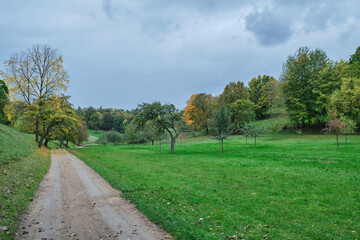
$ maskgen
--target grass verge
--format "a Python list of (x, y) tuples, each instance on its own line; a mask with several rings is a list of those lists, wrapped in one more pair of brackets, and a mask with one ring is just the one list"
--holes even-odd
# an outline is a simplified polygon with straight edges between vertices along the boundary
[(24, 134), (22, 134), (15, 129), (1, 125), (0, 126), (0, 134), (2, 138), (5, 135), (6, 141), (1, 145), (5, 150), (1, 153), (7, 153), (2, 155), (1, 154), (0, 169), (0, 239), (13, 239), (18, 228), (19, 219), (22, 212), (25, 211), (29, 203), (32, 199), (41, 181), (49, 168), (50, 162), (50, 151), (47, 149), (37, 149), (35, 142), (31, 138)]

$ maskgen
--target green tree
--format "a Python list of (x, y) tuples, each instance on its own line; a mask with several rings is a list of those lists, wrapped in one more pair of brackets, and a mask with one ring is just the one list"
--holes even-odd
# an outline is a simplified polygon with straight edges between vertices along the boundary
[(211, 128), (211, 132), (215, 139), (219, 140), (221, 143), (221, 150), (224, 151), (223, 142), (226, 137), (231, 133), (231, 119), (230, 112), (229, 108), (224, 104), (226, 103), (221, 103), (219, 108), (214, 111)]
[(277, 120), (272, 123), (272, 124), (267, 127), (267, 130), (273, 134), (273, 138), (275, 134), (275, 133), (280, 132), (283, 130), (284, 126), (285, 125), (283, 120), (275, 119)]
[(0, 80), (0, 92), (5, 92), (3, 93), (9, 94), (9, 92), (8, 88), (3, 80)]
[(109, 142), (106, 135), (104, 134), (100, 136), (96, 141), (97, 144), (103, 144), (105, 147)]
[(356, 50), (354, 54), (351, 55), (349, 60), (350, 70), (353, 77), (359, 77), (360, 75), (360, 45)]
[(124, 118), (124, 114), (119, 111), (115, 111), (117, 112), (113, 112), (113, 122), (112, 129), (114, 129), (119, 132), (121, 133), (125, 133), (124, 124), (123, 126)]
[(90, 107), (86, 108), (84, 112), (84, 118), (85, 122), (89, 128), (90, 129), (94, 129), (90, 127), (91, 116), (95, 113), (96, 113), (95, 107), (94, 109), (91, 105)]
[(245, 86), (243, 82), (237, 81), (239, 82), (233, 83), (235, 82), (230, 82), (224, 89), (223, 93), (219, 95), (218, 102), (223, 102), (228, 105), (237, 101), (238, 100), (242, 99), (249, 100), (250, 98), (249, 88)]
[(146, 141), (150, 141), (152, 144), (153, 146), (155, 140), (159, 140), (160, 137), (164, 134), (164, 130), (163, 129), (158, 127), (154, 122), (155, 121), (147, 121), (144, 126), (143, 129), (145, 135)]
[(113, 122), (114, 122), (112, 113), (110, 112), (112, 111), (107, 111), (103, 112), (99, 120), (100, 120), (100, 129), (105, 130), (107, 131), (112, 130), (113, 126)]
[(262, 119), (269, 115), (269, 111), (272, 105), (274, 97), (273, 93), (275, 85), (277, 84), (277, 82), (273, 77), (265, 75), (261, 76), (256, 77), (258, 78), (253, 78), (249, 83), (250, 100), (255, 104), (255, 108), (256, 118), (258, 119)]
[(151, 103), (144, 103), (139, 105), (139, 111), (135, 118), (135, 122), (138, 126), (143, 127), (147, 121), (151, 120), (155, 123), (157, 127), (169, 133), (171, 140), (171, 153), (174, 153), (176, 138), (180, 134), (182, 125), (178, 125), (181, 121), (181, 117), (179, 112), (173, 104), (162, 104), (159, 102), (155, 102)]
[(340, 90), (336, 91), (331, 97), (330, 102), (328, 106), (328, 112), (334, 112), (335, 110), (341, 115), (347, 116), (358, 124), (360, 123), (360, 78), (350, 77), (342, 78), (342, 84)]
[(348, 137), (348, 135), (352, 135), (352, 134), (356, 133), (357, 125), (356, 127), (356, 122), (351, 119), (347, 117), (342, 116), (341, 118), (340, 116), (340, 120), (345, 126), (343, 130), (343, 132), (345, 136), (345, 143), (347, 143)]
[[(36, 104), (32, 104), (31, 107), (27, 108), (24, 114), (23, 119), (21, 126), (22, 130), (32, 134), (36, 131), (37, 123), (39, 124), (38, 127), (39, 133), (38, 147), (41, 148), (45, 141), (46, 143), (52, 140), (63, 140), (64, 137), (65, 140), (72, 141), (73, 137), (76, 133), (76, 127), (78, 119), (75, 111), (71, 108), (71, 104), (68, 102), (66, 97), (60, 98), (56, 97), (49, 99), (42, 99), (38, 100)], [(38, 122), (34, 121), (38, 119)]]
[(326, 116), (326, 106), (331, 95), (340, 85), (339, 80), (331, 77), (331, 74), (334, 67), (334, 63), (330, 62), (325, 52), (319, 49), (313, 50), (313, 51), (305, 47), (299, 49), (293, 56), (289, 56), (283, 67), (281, 78), (286, 107), (291, 119), (304, 126), (307, 121), (309, 126), (312, 124), (316, 124), (324, 120)]
[(116, 131), (110, 131), (103, 134), (105, 135), (105, 136), (108, 142), (108, 143), (112, 143), (113, 145), (114, 146), (122, 142), (123, 142), (124, 139), (120, 133)]
[(243, 129), (243, 134), (247, 135), (245, 136), (249, 136), (253, 138), (254, 138), (255, 149), (256, 147), (257, 141), (256, 141), (258, 137), (260, 137), (265, 136), (266, 132), (266, 130), (264, 126), (260, 125), (255, 125), (252, 123), (248, 123)]
[(89, 129), (98, 130), (100, 129), (101, 120), (102, 114), (96, 111), (94, 112), (93, 112), (89, 118), (88, 123), (88, 125)]
[(143, 133), (140, 133), (139, 128), (132, 122), (126, 127), (125, 134), (125, 142), (128, 144), (132, 144), (134, 149), (134, 145), (141, 142)]
[(0, 80), (0, 123), (5, 124), (6, 124), (9, 122), (6, 115), (4, 111), (5, 106), (9, 103), (8, 95), (9, 93), (8, 89), (4, 81)]
[(255, 119), (255, 107), (254, 103), (249, 100), (241, 99), (240, 99), (230, 104), (231, 121), (234, 125), (235, 126), (233, 127), (238, 129), (245, 124)]
[(77, 126), (77, 137), (76, 142), (77, 140), (76, 144), (79, 145), (81, 145), (82, 142), (88, 141), (89, 134), (88, 133), (88, 129), (87, 129), (85, 124), (84, 123), (84, 122), (79, 120)]

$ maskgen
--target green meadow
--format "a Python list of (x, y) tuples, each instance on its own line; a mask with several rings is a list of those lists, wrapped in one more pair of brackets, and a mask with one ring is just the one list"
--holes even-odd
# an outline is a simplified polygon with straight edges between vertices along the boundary
[(74, 149), (70, 151), (84, 161), (107, 180), (112, 186), (122, 191), (125, 198), (129, 199), (154, 222), (162, 227), (177, 239), (339, 239), (360, 239), (360, 136), (349, 136), (347, 145), (341, 137), (340, 149), (336, 150), (336, 137), (320, 135), (270, 134), (258, 140), (254, 149), (253, 140), (249, 138), (247, 145), (243, 136), (231, 136), (224, 143), (225, 152), (221, 152), (219, 143), (210, 137), (202, 137), (178, 140), (174, 154), (169, 154), (170, 145), (158, 145), (135, 145), (135, 148), (127, 145), (114, 146), (90, 146), (80, 149)]

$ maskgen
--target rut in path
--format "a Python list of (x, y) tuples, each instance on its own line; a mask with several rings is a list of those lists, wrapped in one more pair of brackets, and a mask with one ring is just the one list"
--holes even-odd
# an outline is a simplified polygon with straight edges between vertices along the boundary
[(84, 239), (88, 240), (93, 239), (164, 239), (164, 235), (169, 235), (152, 223), (128, 201), (120, 197), (120, 192), (114, 189), (103, 179), (89, 167), (76, 157), (64, 150), (52, 150), (51, 166), (49, 171), (42, 182), (33, 202), (29, 206), (28, 213), (22, 217), (17, 239), (48, 239)]

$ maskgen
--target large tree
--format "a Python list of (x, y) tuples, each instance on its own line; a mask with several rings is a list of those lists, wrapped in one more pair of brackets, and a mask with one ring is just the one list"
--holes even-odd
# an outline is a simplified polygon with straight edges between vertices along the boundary
[[(5, 71), (1, 73), (10, 91), (12, 100), (21, 100), (30, 108), (34, 105), (52, 98), (60, 95), (66, 90), (69, 79), (67, 72), (63, 69), (63, 60), (58, 50), (54, 49), (47, 45), (35, 45), (22, 52), (13, 54), (8, 61), (5, 61)], [(35, 125), (35, 129), (34, 131), (37, 143), (39, 140), (40, 124), (40, 116), (34, 116)], [(45, 106), (44, 104), (42, 105), (38, 105), (38, 107)]]
[(38, 147), (42, 147), (43, 144), (47, 145), (47, 142), (54, 140), (64, 141), (62, 142), (76, 141), (76, 137), (77, 129), (78, 118), (75, 112), (68, 101), (68, 97), (55, 97), (44, 100), (46, 99), (41, 99), (31, 105), (31, 107), (27, 108), (23, 116), (21, 127), (22, 130), (33, 134), (36, 128), (36, 121), (38, 118), (39, 124), (39, 134)]
[(229, 105), (240, 99), (244, 99), (248, 100), (250, 97), (250, 95), (248, 87), (245, 86), (243, 82), (237, 81), (239, 82), (230, 82), (224, 89), (223, 93), (221, 94), (220, 95), (218, 99), (219, 102), (223, 102), (227, 105)]
[(285, 98), (285, 102), (290, 118), (303, 126), (307, 123), (309, 125), (318, 123), (325, 120), (326, 114), (326, 106), (333, 91), (339, 87), (339, 79), (332, 78), (332, 72), (334, 65), (329, 60), (325, 52), (319, 49), (311, 50), (308, 48), (304, 47), (299, 49), (294, 55), (289, 56), (283, 67), (283, 71), (281, 77), (283, 91)]
[(171, 153), (174, 153), (176, 138), (181, 132), (181, 128), (180, 124), (181, 118), (180, 114), (173, 104), (162, 104), (159, 102), (155, 102), (151, 103), (144, 103), (139, 105), (139, 111), (135, 118), (135, 122), (139, 127), (143, 127), (147, 121), (152, 120), (157, 127), (169, 133), (171, 140)]
[(330, 103), (328, 107), (328, 112), (330, 113), (336, 111), (341, 115), (346, 116), (360, 124), (360, 78), (350, 77), (342, 78), (342, 84), (340, 89), (334, 93), (331, 97)]
[(193, 94), (187, 102), (187, 106), (185, 107), (185, 111), (183, 115), (185, 119), (187, 125), (191, 125), (197, 130), (201, 130), (205, 129), (207, 135), (209, 132), (209, 127), (211, 123), (210, 123), (213, 113), (215, 103), (215, 99), (214, 98), (211, 94), (202, 93), (198, 94)]
[(255, 119), (255, 107), (254, 103), (249, 100), (240, 99), (235, 102), (231, 104), (230, 103), (231, 117), (231, 121), (234, 125), (235, 128), (239, 129), (245, 124)]
[(274, 97), (276, 97), (272, 94), (274, 93), (277, 82), (273, 77), (265, 75), (261, 76), (256, 77), (258, 78), (253, 78), (249, 83), (250, 100), (255, 104), (255, 110), (256, 118), (258, 119), (262, 119), (271, 114), (269, 111), (272, 106), (272, 104), (274, 101)]

